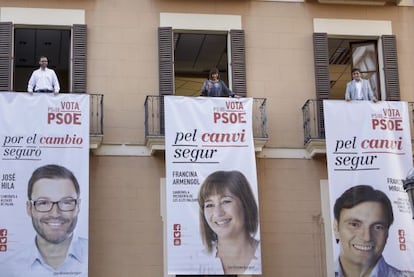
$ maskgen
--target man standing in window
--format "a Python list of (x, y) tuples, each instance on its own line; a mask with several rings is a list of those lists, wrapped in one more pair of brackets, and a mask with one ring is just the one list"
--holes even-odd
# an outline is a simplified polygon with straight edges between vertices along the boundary
[(57, 275), (88, 277), (88, 239), (76, 236), (74, 233), (80, 208), (80, 187), (78, 181), (71, 171), (62, 166), (51, 164), (36, 168), (28, 182), (28, 199), (26, 203), (26, 211), (31, 220), (36, 233), (32, 243), (19, 250), (13, 255), (0, 263), (0, 275), (10, 277), (52, 277)]
[(54, 70), (48, 68), (48, 58), (44, 56), (40, 56), (39, 62), (40, 68), (33, 72), (29, 81), (27, 90), (29, 93), (38, 92), (50, 92), (59, 93), (60, 87), (58, 79), (56, 74)]
[(352, 74), (353, 80), (347, 83), (345, 98), (346, 101), (355, 100), (369, 100), (377, 103), (377, 99), (373, 94), (369, 81), (366, 80), (361, 78), (361, 74), (359, 68), (353, 68), (352, 70)]

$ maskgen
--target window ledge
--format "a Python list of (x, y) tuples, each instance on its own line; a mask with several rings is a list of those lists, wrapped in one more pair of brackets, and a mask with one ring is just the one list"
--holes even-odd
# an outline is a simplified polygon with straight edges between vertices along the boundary
[(314, 157), (323, 155), (324, 157), (326, 154), (326, 143), (325, 139), (310, 139), (306, 145), (305, 144), (305, 149), (308, 154), (310, 158), (314, 158)]

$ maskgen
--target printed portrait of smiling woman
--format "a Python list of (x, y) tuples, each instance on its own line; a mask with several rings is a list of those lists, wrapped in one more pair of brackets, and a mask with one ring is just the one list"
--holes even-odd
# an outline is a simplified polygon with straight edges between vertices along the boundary
[(260, 242), (255, 238), (258, 228), (258, 208), (252, 191), (249, 183), (245, 176), (239, 171), (216, 171), (209, 175), (203, 183), (199, 192), (198, 203), (199, 201), (199, 214), (201, 238), (202, 238), (204, 247), (202, 258), (197, 266), (200, 274), (253, 274), (261, 272), (260, 247)]

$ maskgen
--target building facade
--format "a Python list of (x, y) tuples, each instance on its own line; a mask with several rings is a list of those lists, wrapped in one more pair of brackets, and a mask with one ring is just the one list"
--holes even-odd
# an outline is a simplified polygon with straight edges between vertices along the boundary
[(98, 125), (102, 123), (103, 129), (91, 133), (90, 169), (90, 212), (89, 277), (166, 276), (164, 219), (165, 207), (163, 191), (165, 172), (162, 110), (150, 110), (148, 96), (176, 95), (197, 96), (210, 67), (219, 67), (222, 77), (234, 91), (244, 96), (266, 100), (266, 109), (260, 123), (262, 133), (255, 138), (262, 248), (263, 276), (332, 276), (332, 258), (327, 243), (332, 225), (327, 217), (326, 197), (327, 175), (323, 123), (320, 104), (321, 99), (343, 99), (345, 85), (351, 78), (351, 66), (364, 67), (364, 75), (370, 79), (380, 100), (413, 101), (414, 73), (414, 37), (411, 30), (414, 25), (414, 0), (380, 0), (355, 1), (313, 0), (211, 0), (119, 0), (33, 1), (0, 0), (0, 91), (25, 91), (27, 74), (37, 65), (36, 56), (46, 52), (63, 83), (63, 91), (101, 95)]

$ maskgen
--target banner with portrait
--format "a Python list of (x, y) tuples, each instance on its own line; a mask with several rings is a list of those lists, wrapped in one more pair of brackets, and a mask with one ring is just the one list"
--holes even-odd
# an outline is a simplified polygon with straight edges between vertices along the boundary
[[(0, 180), (0, 275), (9, 276), (30, 276), (34, 277), (61, 276), (88, 276), (88, 228), (89, 184), (89, 94), (20, 93), (3, 91), (0, 95)], [(65, 254), (53, 261), (53, 254), (45, 249), (54, 249), (54, 254), (62, 250)]]
[(412, 158), (412, 149), (410, 133), (410, 120), (407, 102), (389, 101), (381, 101), (376, 103), (369, 101), (347, 101), (324, 100), (323, 105), (324, 109), (327, 159), (331, 215), (333, 223), (333, 238), (335, 267), (338, 276), (343, 276), (337, 272), (351, 270), (346, 267), (351, 259), (371, 261), (358, 266), (368, 268), (380, 276), (391, 276), (391, 272), (414, 272), (414, 223), (407, 193), (403, 190), (403, 182), (413, 165)]
[[(253, 98), (231, 98), (164, 96), (165, 114), (166, 176), (167, 226), (167, 246), (168, 274), (261, 274), (261, 262), (257, 180), (254, 144), (252, 130), (252, 110)], [(240, 261), (231, 263), (222, 262), (220, 254)], [(237, 254), (245, 253), (244, 262)]]

